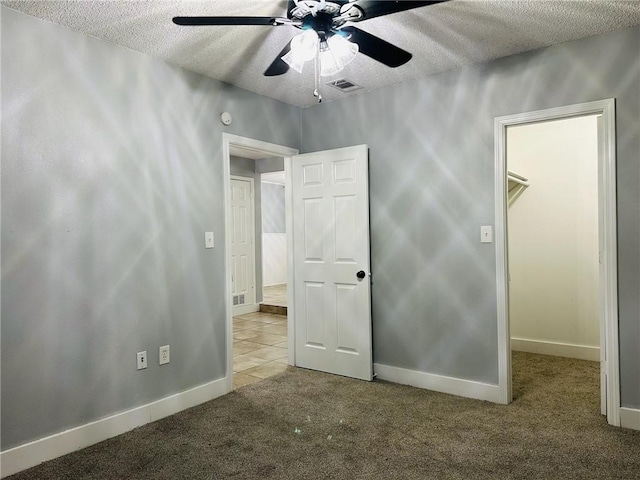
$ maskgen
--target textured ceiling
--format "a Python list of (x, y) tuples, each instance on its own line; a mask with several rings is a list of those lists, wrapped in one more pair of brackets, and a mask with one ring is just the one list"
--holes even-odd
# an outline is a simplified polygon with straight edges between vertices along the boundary
[[(266, 96), (299, 106), (313, 105), (315, 100), (311, 93), (315, 84), (310, 64), (300, 75), (293, 70), (279, 77), (265, 77), (261, 74), (298, 30), (290, 26), (182, 27), (172, 24), (171, 17), (205, 15), (286, 16), (286, 1), (270, 0), (232, 0), (186, 1), (172, 0), (44, 1), (1, 0), (6, 6), (126, 47)], [(369, 90), (468, 65), (572, 40), (640, 25), (640, 0), (494, 0), (454, 1), (367, 20), (357, 24), (361, 28), (413, 53), (413, 60), (393, 70), (361, 54), (337, 76), (324, 78), (323, 83), (342, 77)], [(325, 102), (361, 92), (344, 93), (325, 86), (322, 91)]]

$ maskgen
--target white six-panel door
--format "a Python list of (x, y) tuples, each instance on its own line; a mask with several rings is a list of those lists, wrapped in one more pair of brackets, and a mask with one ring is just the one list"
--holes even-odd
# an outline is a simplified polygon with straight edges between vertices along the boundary
[(255, 305), (254, 268), (254, 249), (253, 188), (253, 178), (231, 177), (231, 196), (230, 203), (231, 211), (229, 228), (231, 239), (230, 243), (231, 251), (232, 289), (232, 303), (234, 310), (234, 314), (245, 305)]
[(357, 146), (295, 156), (292, 160), (293, 235), (294, 243), (295, 361), (297, 366), (368, 380), (372, 379), (372, 356), (370, 286), (368, 173), (368, 150), (366, 145)]

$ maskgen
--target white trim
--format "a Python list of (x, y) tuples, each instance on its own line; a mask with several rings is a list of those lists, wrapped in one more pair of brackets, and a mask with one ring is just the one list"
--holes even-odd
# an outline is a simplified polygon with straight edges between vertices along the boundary
[(507, 258), (506, 228), (508, 183), (506, 179), (506, 125), (496, 117), (494, 124), (495, 154), (495, 184), (494, 188), (495, 200), (495, 229), (496, 268), (497, 318), (498, 350), (498, 382), (500, 390), (498, 403), (507, 404), (512, 401), (512, 383), (510, 345), (510, 329), (508, 317), (509, 308)]
[(603, 303), (602, 311), (605, 334), (601, 341), (600, 347), (605, 352), (607, 420), (610, 425), (620, 426), (619, 350), (618, 342), (617, 275), (616, 189), (615, 102), (614, 98), (500, 117), (494, 119), (495, 155), (495, 201), (497, 320), (498, 342), (498, 363), (500, 394), (500, 403), (510, 403), (512, 399), (511, 384), (511, 364), (509, 323), (507, 245), (506, 222), (507, 218), (506, 203), (507, 182), (506, 177), (506, 131), (509, 126), (588, 115), (602, 115), (603, 128), (602, 153), (599, 157), (599, 200), (600, 208), (599, 229), (602, 235), (603, 243), (600, 247), (602, 252), (603, 274), (600, 280), (601, 296)]
[(511, 350), (525, 352), (586, 360), (600, 362), (600, 348), (596, 346), (579, 345), (550, 341), (511, 337)]
[(373, 368), (378, 379), (454, 395), (498, 403), (500, 391), (498, 385), (489, 384), (412, 370), (375, 363)]
[(626, 428), (636, 430), (640, 430), (640, 409), (637, 409), (625, 407), (620, 407), (620, 426)]
[(260, 306), (259, 302), (254, 304), (246, 305), (240, 305), (233, 307), (232, 312), (232, 316), (241, 315), (257, 312), (260, 310)]
[[(223, 257), (225, 276), (225, 288), (224, 295), (226, 322), (226, 384), (228, 393), (233, 390), (233, 321), (231, 295), (231, 267), (228, 257), (230, 250), (230, 240), (226, 230), (229, 223), (230, 210), (229, 205), (230, 183), (230, 154), (231, 146), (238, 147), (263, 153), (265, 157), (284, 157), (285, 176), (287, 180), (287, 164), (290, 168), (290, 156), (298, 154), (298, 150), (290, 147), (283, 146), (226, 133), (222, 133), (223, 189), (223, 207), (225, 218), (225, 252)], [(288, 346), (292, 344), (294, 332), (292, 328), (293, 320), (293, 309), (288, 306)], [(291, 215), (290, 205), (286, 205), (287, 227), (288, 229)], [(288, 179), (285, 184), (285, 196), (290, 191)], [(289, 361), (293, 366), (292, 359), (292, 348), (289, 348)], [(291, 250), (289, 242), (286, 250)], [(290, 277), (287, 283), (292, 283)], [(287, 289), (291, 291), (292, 287)]]
[(287, 256), (287, 324), (288, 328), (287, 335), (288, 359), (288, 364), (294, 366), (295, 364), (295, 308), (294, 295), (295, 284), (294, 277), (294, 252), (293, 229), (294, 231), (293, 206), (292, 177), (292, 158), (287, 156), (284, 160), (285, 186), (285, 208)]
[(609, 99), (602, 105), (603, 137), (604, 156), (599, 159), (602, 174), (603, 196), (603, 215), (601, 227), (603, 234), (602, 259), (604, 276), (601, 280), (601, 286), (604, 303), (603, 308), (605, 330), (605, 339), (601, 339), (601, 343), (605, 349), (606, 360), (607, 390), (607, 418), (609, 423), (616, 426), (620, 426), (620, 393), (619, 360), (618, 301), (617, 242), (616, 143), (615, 118), (615, 103), (614, 99)]
[[(263, 287), (270, 287), (283, 286), (287, 286), (287, 285), (286, 281), (285, 283), (281, 283), (267, 284), (263, 285)], [(274, 235), (281, 235), (279, 234), (271, 234)]]
[(227, 393), (225, 378), (222, 378), (148, 404), (89, 423), (4, 451), (0, 453), (0, 477), (5, 477), (47, 461), (89, 446), (124, 433), (133, 429), (203, 403), (221, 396)]
[[(601, 414), (607, 416), (607, 408), (606, 401), (607, 395), (606, 348), (600, 348), (600, 360), (601, 364), (600, 373), (600, 380)], [(598, 208), (598, 219), (604, 218), (604, 199), (603, 195), (604, 187), (603, 178), (604, 180), (603, 163), (599, 161), (597, 166), (598, 170), (597, 176)], [(604, 288), (598, 288), (599, 328), (599, 332), (600, 340), (607, 338), (607, 329), (604, 321), (601, 320), (605, 318), (605, 307)], [(604, 158), (605, 152), (603, 140), (605, 132), (602, 115), (597, 115), (598, 158)], [(599, 260), (598, 271), (598, 281), (604, 278), (605, 272), (604, 264)], [(598, 234), (598, 248), (604, 244), (604, 233), (599, 223)], [(603, 252), (598, 251), (599, 258)]]

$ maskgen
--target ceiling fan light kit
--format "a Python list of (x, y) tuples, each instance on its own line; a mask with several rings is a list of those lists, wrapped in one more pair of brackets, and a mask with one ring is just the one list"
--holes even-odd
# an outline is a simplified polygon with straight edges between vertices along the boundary
[(293, 38), (290, 43), (291, 47), (290, 51), (281, 57), (284, 62), (299, 73), (301, 73), (304, 65), (307, 61), (312, 59), (316, 56), (319, 45), (319, 39), (315, 31), (309, 29), (298, 35)]
[(334, 35), (326, 39), (321, 39), (314, 30), (309, 29), (291, 39), (291, 50), (281, 57), (284, 62), (300, 74), (306, 62), (313, 59), (318, 56), (320, 63), (320, 76), (330, 76), (339, 72), (348, 64), (355, 59), (359, 49), (358, 45), (349, 41), (340, 35)]
[(343, 68), (354, 60), (359, 50), (358, 45), (347, 40), (342, 36), (338, 34), (330, 37), (326, 42), (327, 47), (323, 50), (323, 44), (321, 41), (319, 54), (320, 62), (320, 76), (332, 76), (344, 69)]
[(413, 57), (410, 53), (374, 35), (359, 29), (351, 24), (369, 19), (415, 8), (441, 3), (448, 0), (414, 1), (356, 0), (288, 0), (287, 17), (174, 17), (173, 22), (178, 25), (191, 26), (232, 26), (247, 25), (280, 26), (289, 25), (304, 31), (293, 37), (264, 72), (265, 77), (285, 74), (290, 68), (301, 73), (306, 61), (315, 60), (315, 78), (316, 88), (313, 94), (321, 101), (319, 93), (319, 76), (334, 76), (353, 60), (359, 52), (394, 69), (406, 63)]

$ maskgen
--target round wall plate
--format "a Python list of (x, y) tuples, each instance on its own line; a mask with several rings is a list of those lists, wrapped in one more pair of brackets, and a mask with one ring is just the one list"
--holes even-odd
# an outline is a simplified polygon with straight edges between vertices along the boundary
[(220, 117), (222, 123), (227, 126), (231, 124), (232, 122), (232, 117), (230, 113), (228, 112), (223, 112)]

